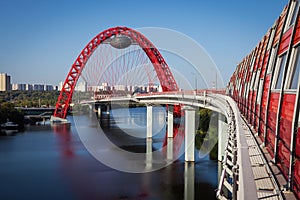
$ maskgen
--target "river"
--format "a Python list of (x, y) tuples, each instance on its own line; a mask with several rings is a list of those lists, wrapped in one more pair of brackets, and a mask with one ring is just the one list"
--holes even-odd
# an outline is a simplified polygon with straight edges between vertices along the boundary
[[(215, 199), (215, 191), (217, 187), (218, 175), (218, 162), (210, 160), (208, 156), (199, 158), (197, 155), (195, 163), (185, 163), (180, 150), (170, 155), (180, 157), (173, 162), (162, 162), (161, 157), (170, 156), (166, 149), (161, 149), (165, 141), (164, 137), (166, 130), (165, 111), (162, 107), (153, 109), (154, 123), (153, 128), (154, 136), (151, 142), (145, 138), (146, 114), (146, 108), (137, 108), (112, 110), (110, 115), (103, 113), (101, 127), (93, 115), (78, 116), (67, 118), (71, 122), (71, 126), (54, 126), (48, 125), (27, 127), (24, 132), (19, 133), (9, 136), (0, 136), (0, 199), (52, 199), (80, 199), (96, 199), (100, 200), (119, 199), (169, 199), (173, 200), (180, 199)], [(119, 148), (111, 148), (105, 145), (102, 140), (98, 143), (95, 139), (93, 143), (87, 142), (92, 134), (104, 135), (114, 145)], [(144, 155), (144, 160), (140, 166), (139, 161), (126, 157), (128, 152), (133, 154)], [(141, 174), (140, 168), (143, 163), (147, 172)], [(88, 148), (89, 143), (93, 145), (94, 151)], [(129, 160), (131, 168), (127, 166)], [(154, 153), (147, 154), (148, 150)], [(99, 152), (98, 158), (95, 153)], [(164, 163), (165, 167), (160, 164)]]

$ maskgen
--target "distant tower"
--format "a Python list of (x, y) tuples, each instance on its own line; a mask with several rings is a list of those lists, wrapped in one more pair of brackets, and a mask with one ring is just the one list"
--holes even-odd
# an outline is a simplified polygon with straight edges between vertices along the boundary
[(0, 73), (0, 91), (10, 91), (11, 89), (11, 77), (5, 73)]

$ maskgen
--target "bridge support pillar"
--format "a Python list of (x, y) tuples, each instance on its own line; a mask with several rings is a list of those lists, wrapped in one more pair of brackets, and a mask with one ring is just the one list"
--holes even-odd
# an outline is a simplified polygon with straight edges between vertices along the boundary
[(173, 117), (173, 112), (174, 106), (172, 105), (168, 105), (168, 124), (167, 122), (168, 126), (168, 130), (167, 134), (168, 138), (173, 138), (173, 120), (174, 122)]
[(152, 138), (153, 126), (153, 106), (151, 105), (147, 105), (147, 138)]
[(184, 107), (185, 111), (185, 161), (190, 161), (194, 162), (195, 160), (194, 149), (195, 151), (195, 109), (191, 107), (187, 106)]
[(227, 124), (225, 122), (225, 116), (219, 113), (218, 116), (218, 161), (222, 162), (225, 152), (226, 143), (227, 135)]

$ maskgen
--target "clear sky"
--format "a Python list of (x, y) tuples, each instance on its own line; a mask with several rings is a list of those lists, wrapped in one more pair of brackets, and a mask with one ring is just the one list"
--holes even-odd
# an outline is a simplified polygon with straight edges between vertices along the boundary
[(59, 82), (64, 80), (72, 64), (84, 46), (98, 33), (108, 28), (116, 26), (125, 26), (133, 28), (150, 27), (160, 27), (172, 29), (183, 33), (191, 37), (204, 47), (214, 60), (221, 72), (225, 83), (227, 83), (237, 64), (254, 48), (278, 17), (289, 0), (194, 0), (190, 1), (164, 0), (109, 0), (105, 1), (97, 0), (0, 0), (0, 72), (5, 72), (12, 76), (12, 83), (37, 83), (58, 85)]

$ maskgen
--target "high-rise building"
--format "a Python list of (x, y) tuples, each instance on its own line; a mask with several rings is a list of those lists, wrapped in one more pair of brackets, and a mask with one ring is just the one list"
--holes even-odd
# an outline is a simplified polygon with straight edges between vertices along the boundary
[(54, 86), (52, 85), (44, 85), (44, 91), (53, 91), (54, 90)]
[(0, 91), (10, 91), (11, 89), (11, 77), (5, 73), (0, 73)]
[(12, 90), (16, 90), (25, 91), (26, 89), (26, 84), (12, 84)]
[(33, 84), (33, 90), (36, 91), (44, 91), (44, 85), (40, 84)]
[(26, 84), (25, 86), (25, 90), (28, 91), (32, 91), (33, 89), (33, 85), (31, 84)]
[(86, 92), (87, 90), (87, 83), (85, 82), (78, 82), (75, 88), (75, 92), (76, 91)]

